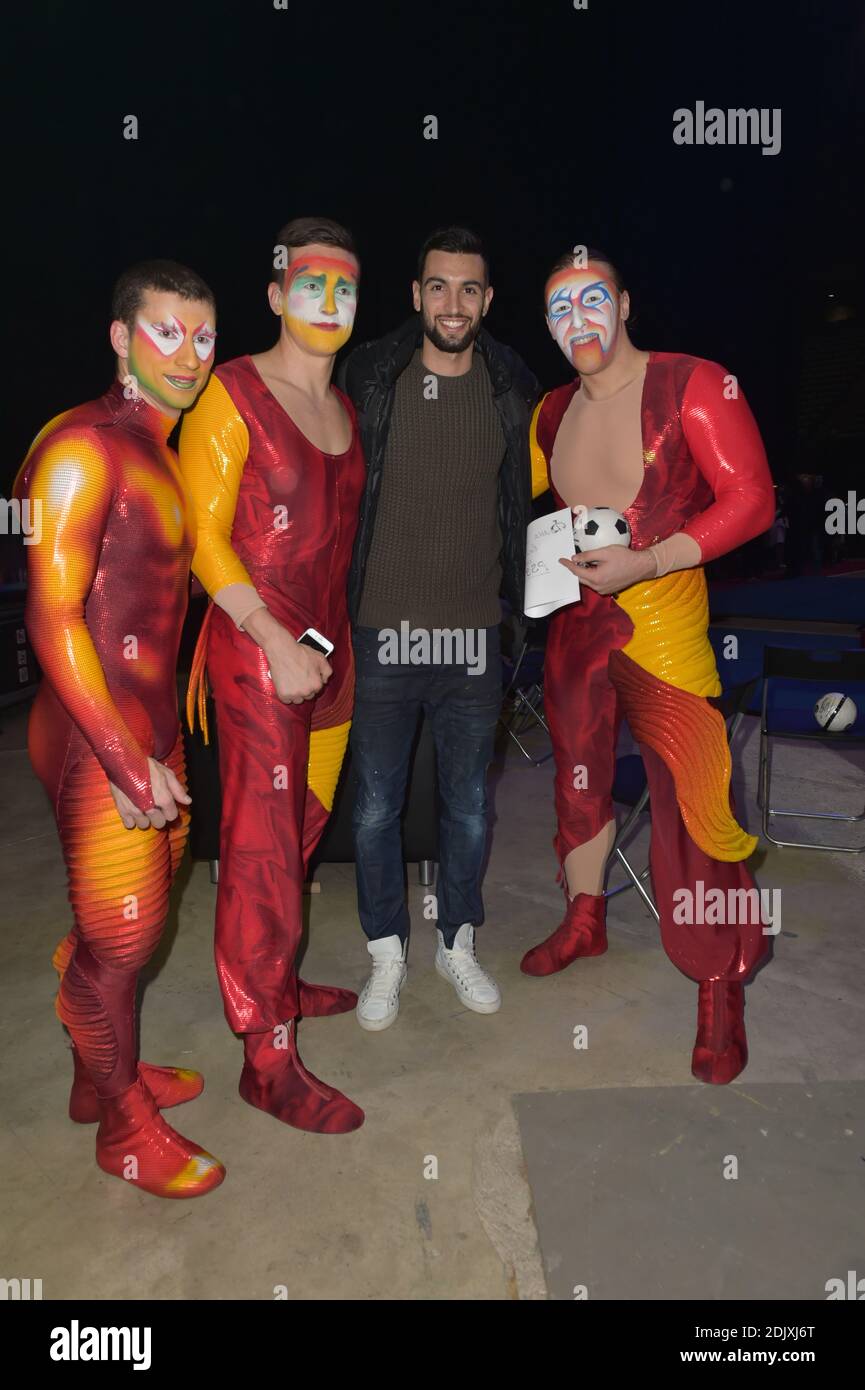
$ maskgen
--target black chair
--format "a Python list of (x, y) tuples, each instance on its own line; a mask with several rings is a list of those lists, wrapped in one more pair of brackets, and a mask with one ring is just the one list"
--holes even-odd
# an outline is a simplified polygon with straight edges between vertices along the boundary
[(188, 673), (179, 678), (178, 683), (185, 757), (189, 792), (192, 799), (189, 835), (189, 848), (193, 860), (204, 860), (210, 863), (211, 882), (218, 880), (219, 840), (222, 799), (218, 757), (218, 733), (213, 699), (208, 696), (206, 709), (209, 733), (209, 743), (205, 745), (202, 733), (197, 724), (194, 733), (190, 733), (185, 716), (186, 691), (189, 679)]
[[(782, 809), (771, 806), (771, 739), (780, 738), (846, 749), (865, 746), (865, 651), (858, 649), (824, 654), (791, 648), (765, 647), (764, 654), (758, 789), (758, 803), (762, 811), (762, 832), (774, 845), (849, 853), (862, 853), (865, 845), (836, 845), (778, 839), (770, 831), (770, 818), (777, 817), (839, 821), (849, 824), (865, 822), (865, 809), (859, 814)], [(859, 700), (859, 714), (851, 729), (834, 732), (817, 727), (813, 712), (813, 701), (778, 704), (779, 683), (783, 681), (805, 682), (825, 691), (833, 686)], [(797, 694), (786, 687), (788, 696)]]
[[(645, 884), (650, 871), (648, 864), (639, 874), (629, 860), (622, 847), (636, 821), (643, 812), (649, 810), (649, 790), (642, 759), (637, 753), (618, 758), (612, 796), (614, 802), (632, 808), (617, 832), (607, 863), (609, 869), (616, 861), (623, 867), (629, 881), (615, 888), (604, 890), (607, 899), (631, 888), (635, 888), (656, 921), (660, 920), (656, 906)], [(712, 702), (726, 720), (728, 741), (732, 741), (744, 717), (757, 684), (755, 678), (732, 687)]]
[[(184, 721), (184, 742), (192, 808), (189, 843), (193, 859), (209, 861), (212, 882), (218, 882), (219, 834), (222, 800), (218, 758), (218, 731), (214, 702), (208, 697), (207, 714), (210, 741), (206, 746), (199, 728), (191, 735)], [(418, 862), (421, 885), (432, 884), (439, 850), (435, 754), (431, 730), (424, 719), (416, 738), (403, 823), (404, 857), (407, 862)], [(356, 796), (356, 781), (348, 751), (344, 762), (331, 816), (324, 834), (311, 860), (311, 870), (321, 863), (354, 862), (351, 826), (351, 816)], [(180, 682), (180, 708), (184, 709), (187, 677)]]
[(526, 625), (512, 616), (502, 623), (503, 699), (499, 725), (529, 762), (538, 767), (553, 756), (552, 749), (537, 758), (522, 741), (529, 732), (541, 727), (549, 738), (550, 733), (543, 709), (543, 679), (546, 626), (539, 624)]
[(644, 885), (650, 871), (649, 864), (639, 873), (634, 869), (621, 847), (639, 816), (648, 809), (649, 791), (643, 762), (640, 754), (630, 754), (617, 759), (612, 798), (615, 803), (632, 807), (622, 826), (617, 831), (613, 846), (607, 861), (608, 871), (615, 860), (620, 863), (628, 877), (629, 881), (615, 888), (605, 890), (604, 897), (609, 898), (631, 888), (635, 888), (652, 915), (659, 921), (659, 915), (653, 899)]

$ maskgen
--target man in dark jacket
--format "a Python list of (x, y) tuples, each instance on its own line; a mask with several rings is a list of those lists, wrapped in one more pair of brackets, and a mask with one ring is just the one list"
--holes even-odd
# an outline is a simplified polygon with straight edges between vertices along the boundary
[(341, 382), (357, 408), (369, 471), (349, 580), (349, 609), (354, 628), (357, 687), (351, 746), (359, 787), (353, 818), (360, 917), (374, 966), (356, 1007), (360, 1025), (369, 1030), (385, 1029), (396, 1019), (404, 980), (408, 930), (400, 826), (411, 750), (421, 708), (432, 724), (441, 806), (437, 968), (467, 1008), (489, 1014), (501, 1007), (499, 988), (477, 961), (473, 934), (484, 918), (480, 887), (487, 828), (486, 777), (502, 695), (499, 648), (500, 590), (517, 613), (522, 613), (526, 530), (530, 515), (529, 420), (538, 384), (514, 351), (496, 342), (481, 326), (493, 296), (483, 244), (470, 230), (452, 227), (432, 234), (421, 250), (413, 292), (416, 315), (393, 334), (355, 349), (344, 365)]

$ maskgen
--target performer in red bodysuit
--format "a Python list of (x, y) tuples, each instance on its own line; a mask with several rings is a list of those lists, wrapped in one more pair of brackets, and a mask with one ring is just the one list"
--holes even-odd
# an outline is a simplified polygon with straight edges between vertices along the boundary
[(706, 1082), (727, 1083), (747, 1064), (743, 983), (764, 958), (769, 943), (750, 899), (741, 921), (683, 922), (684, 889), (698, 902), (713, 888), (739, 906), (754, 883), (744, 862), (758, 843), (736, 823), (730, 798), (730, 757), (723, 718), (711, 701), (722, 692), (708, 635), (708, 607), (703, 565), (766, 530), (774, 514), (774, 491), (758, 429), (735, 379), (716, 364), (686, 355), (637, 351), (626, 332), (630, 301), (615, 269), (602, 255), (577, 248), (555, 265), (544, 291), (548, 328), (578, 375), (572, 383), (546, 394), (536, 410), (532, 432), (533, 492), (551, 488), (558, 507), (611, 507), (626, 516), (633, 547), (608, 546), (565, 563), (581, 581), (581, 599), (556, 612), (551, 623), (545, 664), (545, 702), (556, 758), (557, 853), (564, 872), (568, 910), (558, 930), (523, 958), (524, 972), (542, 976), (606, 950), (604, 868), (616, 832), (611, 792), (619, 724), (625, 716), (642, 754), (650, 789), (652, 828), (651, 873), (664, 947), (673, 963), (699, 984), (697, 1039), (691, 1064), (695, 1075)]
[[(365, 470), (353, 406), (330, 382), (336, 352), (350, 337), (356, 309), (358, 264), (349, 232), (326, 219), (303, 218), (287, 225), (277, 239), (288, 263), (269, 286), (270, 307), (282, 318), (280, 340), (271, 351), (220, 365), (183, 427), (180, 446), (181, 467), (197, 508), (199, 538), (192, 568), (212, 597), (194, 661), (188, 708), (204, 714), (204, 662), (214, 692), (223, 801), (214, 953), (229, 1025), (244, 1038), (245, 1061), (239, 1087), (243, 1099), (295, 1128), (332, 1133), (356, 1129), (364, 1120), (360, 1108), (306, 1071), (297, 1053), (296, 1027), (299, 1017), (345, 1012), (358, 1002), (351, 991), (310, 985), (297, 978), (294, 962), (302, 933), (302, 891), (307, 863), (326, 825), (340, 771), (353, 709), (353, 661), (346, 602), (346, 582)], [(328, 659), (295, 641), (310, 627), (334, 645)]]
[(57, 416), (38, 435), (16, 479), (15, 494), (36, 509), (41, 536), (28, 550), (27, 628), (44, 676), (31, 713), (27, 740), (32, 764), (53, 802), (67, 869), (75, 926), (54, 956), (61, 978), (57, 1012), (72, 1036), (75, 1070), (69, 1115), (80, 1122), (99, 1121), (95, 1153), (100, 1167), (155, 1195), (176, 1199), (204, 1195), (224, 1180), (222, 1164), (167, 1125), (159, 1110), (194, 1098), (204, 1084), (197, 1072), (138, 1064), (135, 1010), (137, 974), (153, 953), (164, 927), (171, 881), (183, 852), (188, 825), (183, 754), (177, 711), (175, 670), (194, 542), (194, 522), (168, 435), (208, 378), (215, 342), (214, 296), (200, 278), (175, 262), (153, 261), (126, 271), (115, 288), (110, 340), (117, 355), (118, 378), (103, 397)]

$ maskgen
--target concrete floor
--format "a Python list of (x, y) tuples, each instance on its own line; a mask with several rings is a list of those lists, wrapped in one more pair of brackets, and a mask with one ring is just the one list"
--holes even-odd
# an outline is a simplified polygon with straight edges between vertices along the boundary
[[(543, 1299), (547, 1296), (512, 1097), (547, 1091), (695, 1085), (688, 1068), (695, 1024), (695, 986), (668, 964), (653, 923), (631, 892), (610, 902), (610, 952), (544, 981), (520, 975), (519, 956), (561, 920), (561, 894), (554, 884), (552, 763), (536, 770), (511, 749), (494, 768), (495, 823), (486, 889), (487, 925), (479, 936), (480, 955), (502, 985), (504, 1007), (492, 1017), (470, 1014), (433, 970), (434, 935), (413, 867), (409, 875), (414, 935), (399, 1021), (384, 1034), (363, 1033), (352, 1015), (304, 1023), (300, 1048), (310, 1070), (343, 1089), (366, 1110), (366, 1126), (350, 1136), (314, 1136), (294, 1131), (243, 1104), (236, 1091), (242, 1050), (224, 1023), (210, 949), (215, 894), (205, 865), (186, 865), (168, 935), (144, 994), (141, 1033), (145, 1058), (201, 1068), (208, 1079), (203, 1097), (169, 1117), (227, 1164), (228, 1178), (220, 1190), (199, 1202), (161, 1202), (102, 1174), (93, 1161), (93, 1129), (72, 1125), (65, 1114), (71, 1066), (55, 1013), (51, 951), (70, 923), (62, 862), (48, 806), (24, 752), (24, 715), (21, 709), (3, 714), (0, 831), (2, 1110), (2, 1277), (42, 1278), (44, 1298)], [(774, 850), (756, 863), (761, 886), (782, 888), (783, 922), (773, 961), (748, 991), (751, 1063), (737, 1086), (766, 1082), (833, 1082), (863, 1079), (863, 898), (865, 857)], [(320, 871), (321, 893), (313, 896), (305, 977), (360, 988), (368, 961), (356, 917), (352, 867), (327, 865)], [(806, 779), (788, 753), (778, 763), (793, 802), (829, 810), (863, 801), (863, 766), (845, 754), (808, 755)], [(748, 720), (737, 745), (739, 805), (754, 826), (755, 721)], [(588, 1023), (596, 1045), (574, 1051), (575, 1024)]]

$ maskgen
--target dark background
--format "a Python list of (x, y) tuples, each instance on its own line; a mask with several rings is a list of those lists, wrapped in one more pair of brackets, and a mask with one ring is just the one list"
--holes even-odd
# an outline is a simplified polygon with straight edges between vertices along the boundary
[[(621, 262), (635, 301), (637, 346), (684, 351), (720, 361), (737, 374), (762, 427), (776, 478), (790, 473), (802, 452), (800, 408), (813, 334), (824, 334), (832, 306), (845, 306), (837, 333), (847, 372), (861, 347), (864, 36), (863, 7), (838, 0), (705, 4), (700, 0), (594, 0), (581, 12), (568, 0), (471, 0), (464, 4), (273, 5), (272, 1), (95, 7), (49, 0), (27, 15), (7, 19), (7, 226), (14, 235), (3, 294), (10, 308), (9, 455), (0, 480), (8, 485), (36, 429), (57, 412), (101, 393), (113, 373), (107, 333), (111, 284), (134, 260), (164, 255), (191, 264), (215, 289), (219, 314), (218, 361), (269, 346), (277, 326), (266, 304), (265, 288), (278, 227), (295, 214), (330, 214), (356, 232), (363, 269), (356, 342), (392, 328), (408, 311), (417, 245), (438, 224), (465, 221), (488, 241), (496, 298), (486, 325), (520, 351), (547, 388), (567, 378), (568, 367), (546, 333), (539, 301), (549, 263), (577, 241), (600, 245)], [(782, 148), (777, 157), (763, 156), (760, 147), (676, 146), (672, 113), (699, 100), (708, 106), (782, 108)], [(838, 455), (841, 472), (862, 468), (850, 442)], [(438, 117), (438, 141), (423, 139), (424, 116)], [(139, 120), (138, 140), (123, 139), (123, 117)]]

